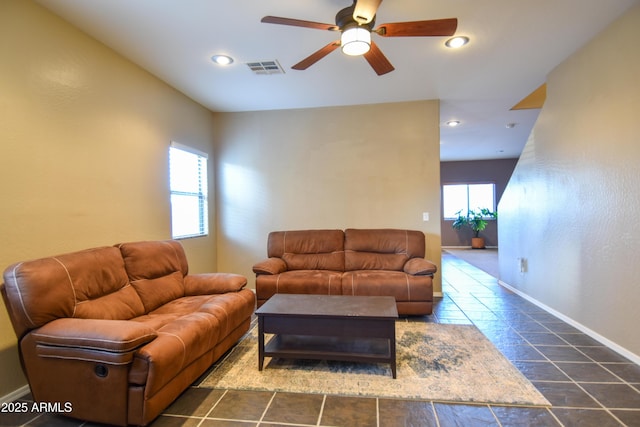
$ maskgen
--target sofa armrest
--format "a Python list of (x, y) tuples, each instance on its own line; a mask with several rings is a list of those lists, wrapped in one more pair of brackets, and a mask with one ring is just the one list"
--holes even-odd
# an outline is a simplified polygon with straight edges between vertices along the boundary
[(283, 259), (275, 257), (272, 257), (257, 263), (253, 267), (253, 271), (257, 276), (262, 274), (267, 275), (275, 275), (287, 271), (287, 265)]
[(403, 269), (405, 273), (416, 276), (431, 276), (436, 273), (437, 269), (436, 265), (429, 261), (425, 259), (421, 258), (412, 258), (407, 261), (404, 266)]
[(122, 320), (85, 319), (71, 318), (60, 318), (46, 324), (31, 333), (33, 339), (38, 345), (85, 349), (120, 353), (132, 352), (139, 347), (151, 341), (157, 337), (157, 331), (139, 322)]
[(200, 295), (221, 294), (229, 292), (237, 292), (246, 286), (247, 280), (245, 276), (229, 273), (204, 273), (200, 274), (192, 274), (185, 276), (185, 295), (189, 296), (196, 295)]

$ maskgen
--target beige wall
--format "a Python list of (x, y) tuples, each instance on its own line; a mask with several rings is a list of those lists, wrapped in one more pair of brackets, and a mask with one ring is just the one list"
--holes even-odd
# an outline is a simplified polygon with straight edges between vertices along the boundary
[[(640, 355), (640, 335), (636, 327), (640, 297), (637, 256), (640, 231), (640, 120), (640, 50), (637, 45), (640, 35), (640, 5), (638, 5), (548, 75), (547, 100), (499, 206), (499, 223), (500, 269), (502, 280), (595, 333), (632, 355)], [(528, 259), (528, 273), (519, 273), (516, 258)]]
[[(206, 152), (212, 153), (213, 129), (210, 112), (30, 1), (2, 0), (0, 6), (0, 194), (3, 202), (0, 211), (0, 270), (17, 261), (122, 241), (170, 238), (170, 208), (168, 196), (168, 147), (171, 140), (194, 146)], [(0, 313), (0, 397), (24, 385), (16, 353), (15, 338), (3, 304)], [(213, 233), (207, 238), (184, 241), (192, 271), (213, 271), (215, 267), (215, 237)]]
[[(218, 265), (221, 270), (244, 274), (254, 283), (251, 265), (266, 257), (266, 242), (268, 233), (275, 230), (327, 228), (407, 228), (421, 230), (427, 235), (427, 257), (440, 266), (439, 105), (438, 101), (416, 102), (294, 110), (216, 114), (217, 145)], [(436, 276), (436, 292), (441, 292), (441, 278), (439, 272)], [(431, 222), (422, 222), (422, 212), (430, 212)]]

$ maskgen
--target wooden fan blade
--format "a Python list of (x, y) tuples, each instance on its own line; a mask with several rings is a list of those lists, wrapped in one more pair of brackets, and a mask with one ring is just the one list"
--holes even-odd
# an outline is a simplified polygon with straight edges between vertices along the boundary
[(373, 20), (377, 12), (377, 10), (382, 1), (383, 0), (357, 0), (354, 10), (353, 15), (354, 20), (361, 25), (367, 24)]
[(261, 19), (261, 23), (267, 23), (283, 25), (295, 26), (307, 28), (318, 29), (323, 30), (336, 31), (340, 29), (335, 25), (295, 19), (279, 17), (271, 16), (266, 16)]
[(312, 54), (303, 60), (293, 66), (292, 65), (292, 69), (299, 70), (304, 70), (306, 69), (320, 60), (336, 49), (340, 44), (340, 40), (335, 41), (330, 43)]
[(375, 43), (372, 40), (371, 44), (370, 49), (364, 56), (367, 61), (378, 75), (382, 75), (390, 72), (395, 69), (393, 66)]
[(450, 36), (454, 34), (457, 28), (457, 18), (451, 18), (447, 19), (419, 21), (381, 24), (375, 31), (381, 36), (386, 37), (409, 37), (432, 36)]

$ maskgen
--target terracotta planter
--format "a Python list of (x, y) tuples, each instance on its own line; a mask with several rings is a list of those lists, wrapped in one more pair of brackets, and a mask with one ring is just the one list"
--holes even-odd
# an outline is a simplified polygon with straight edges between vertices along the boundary
[(485, 242), (484, 238), (480, 237), (474, 237), (471, 239), (472, 243), (472, 249), (484, 249), (485, 247)]

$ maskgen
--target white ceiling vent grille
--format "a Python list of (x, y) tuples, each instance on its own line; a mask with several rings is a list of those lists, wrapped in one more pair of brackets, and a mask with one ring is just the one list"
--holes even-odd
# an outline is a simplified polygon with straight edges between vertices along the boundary
[(271, 60), (269, 61), (262, 61), (248, 62), (247, 65), (255, 74), (262, 75), (280, 74), (284, 74), (284, 71), (280, 65), (277, 60)]

